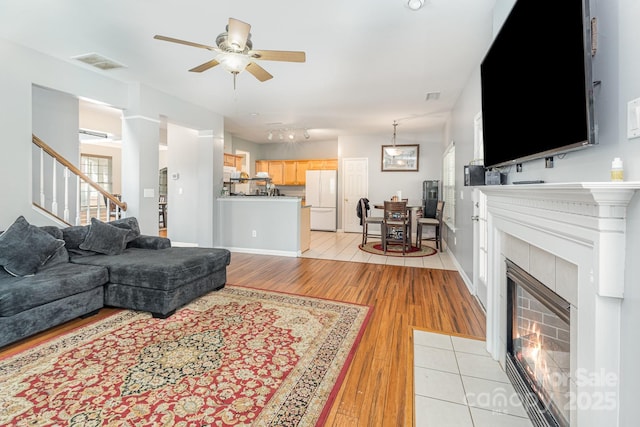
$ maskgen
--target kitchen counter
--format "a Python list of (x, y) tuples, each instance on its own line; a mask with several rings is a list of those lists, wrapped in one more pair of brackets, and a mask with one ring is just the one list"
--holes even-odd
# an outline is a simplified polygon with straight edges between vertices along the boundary
[(220, 223), (218, 231), (221, 246), (231, 251), (296, 257), (301, 255), (304, 250), (308, 249), (308, 240), (311, 233), (307, 230), (309, 206), (301, 206), (301, 197), (293, 196), (224, 196), (217, 199), (219, 211)]

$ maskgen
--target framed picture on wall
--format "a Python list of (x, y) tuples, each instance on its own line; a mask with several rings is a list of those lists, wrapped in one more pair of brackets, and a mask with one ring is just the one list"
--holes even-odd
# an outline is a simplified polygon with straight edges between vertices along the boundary
[(381, 162), (381, 171), (419, 171), (419, 144), (414, 145), (382, 145)]

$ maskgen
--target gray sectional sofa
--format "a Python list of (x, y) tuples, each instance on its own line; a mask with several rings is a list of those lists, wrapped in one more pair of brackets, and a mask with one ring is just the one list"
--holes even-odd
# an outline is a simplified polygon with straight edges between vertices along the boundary
[(104, 306), (110, 306), (151, 312), (154, 317), (165, 318), (190, 301), (209, 292), (220, 289), (226, 285), (226, 268), (230, 261), (230, 253), (227, 249), (192, 247), (172, 247), (169, 238), (141, 235), (136, 218), (126, 218), (105, 224), (93, 218), (90, 225), (61, 228), (48, 226), (37, 227), (28, 223), (23, 217), (19, 217), (0, 237), (0, 291), (0, 347), (75, 318), (92, 315)]

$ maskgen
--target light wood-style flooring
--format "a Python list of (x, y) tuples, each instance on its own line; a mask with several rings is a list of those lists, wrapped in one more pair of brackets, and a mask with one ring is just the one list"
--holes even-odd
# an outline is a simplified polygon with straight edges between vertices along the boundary
[[(328, 417), (326, 426), (412, 426), (414, 421), (413, 352), (413, 329), (441, 332), (446, 334), (485, 339), (485, 316), (478, 302), (471, 296), (458, 272), (454, 270), (342, 261), (314, 258), (295, 258), (237, 253), (233, 253), (227, 276), (227, 284), (246, 286), (369, 305), (373, 307), (373, 313)], [(0, 350), (0, 357), (10, 354), (111, 313), (115, 309), (102, 309), (98, 315), (88, 319), (76, 320)]]

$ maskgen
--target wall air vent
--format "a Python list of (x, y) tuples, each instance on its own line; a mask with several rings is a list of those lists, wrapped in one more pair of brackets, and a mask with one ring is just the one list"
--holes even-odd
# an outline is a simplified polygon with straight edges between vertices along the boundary
[(102, 70), (109, 70), (121, 68), (126, 68), (125, 65), (119, 63), (115, 61), (96, 53), (90, 53), (73, 57), (71, 58), (79, 61)]

